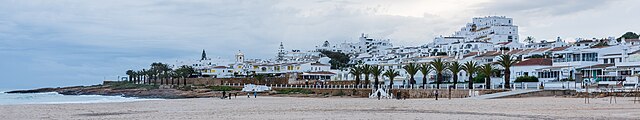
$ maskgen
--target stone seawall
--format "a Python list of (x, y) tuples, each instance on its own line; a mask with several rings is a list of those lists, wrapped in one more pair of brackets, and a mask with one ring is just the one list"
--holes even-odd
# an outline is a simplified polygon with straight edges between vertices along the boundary
[(562, 96), (574, 96), (576, 95), (576, 91), (574, 90), (542, 90), (544, 91), (532, 92), (533, 93), (520, 94), (511, 96), (501, 97), (504, 98), (516, 98), (533, 97), (545, 97)]
[[(316, 88), (271, 88), (276, 91), (286, 89), (300, 89), (309, 90), (316, 94), (326, 95), (331, 96), (344, 96), (361, 97), (365, 98), (369, 96), (372, 92), (372, 90), (367, 88), (360, 88), (356, 89), (352, 88), (336, 88), (332, 89)], [(407, 98), (435, 98), (434, 92), (437, 89), (392, 89), (391, 92), (395, 98), (397, 96), (398, 92), (402, 92), (402, 95)], [(456, 90), (458, 89), (452, 89), (450, 93), (451, 93), (451, 98), (464, 98), (469, 97), (469, 90), (467, 89), (462, 90), (462, 89)], [(478, 91), (478, 95), (490, 94), (498, 92), (509, 91), (507, 90), (473, 90)], [(440, 98), (449, 98), (449, 89), (438, 89)], [(237, 86), (233, 86), (236, 87), (241, 88), (243, 87)]]
[[(441, 98), (448, 98), (450, 94), (451, 98), (465, 98), (470, 96), (470, 90), (466, 89), (450, 89), (452, 90), (446, 89), (396, 89), (391, 92), (392, 93), (396, 96), (401, 91), (403, 96), (409, 98), (436, 98), (435, 91), (438, 91), (438, 97)], [(494, 93), (499, 92), (507, 91), (509, 90), (504, 90), (498, 89), (496, 90), (472, 90), (474, 91), (478, 91), (478, 95), (481, 95)]]
[[(254, 78), (186, 78), (186, 84), (193, 85), (212, 85), (212, 86), (228, 84), (287, 84), (288, 82), (287, 78), (283, 77), (279, 77), (281, 78), (263, 78), (262, 80), (258, 80)], [(172, 80), (170, 79), (162, 80), (162, 83), (167, 84), (174, 84), (183, 85), (185, 81), (185, 79), (177, 78)], [(150, 81), (157, 84), (161, 84), (161, 80), (159, 79), (157, 80), (152, 80)]]

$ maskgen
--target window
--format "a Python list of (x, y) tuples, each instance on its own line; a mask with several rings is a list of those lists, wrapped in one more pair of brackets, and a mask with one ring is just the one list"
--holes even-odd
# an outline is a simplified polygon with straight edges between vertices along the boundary
[(614, 64), (615, 62), (615, 58), (610, 58), (611, 63)]
[(604, 64), (607, 64), (608, 63), (608, 59), (604, 59), (603, 58)]

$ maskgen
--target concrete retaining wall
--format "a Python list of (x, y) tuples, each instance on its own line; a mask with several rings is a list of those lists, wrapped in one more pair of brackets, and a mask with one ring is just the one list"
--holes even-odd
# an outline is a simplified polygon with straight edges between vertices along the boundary
[(516, 98), (533, 97), (545, 97), (562, 96), (574, 96), (576, 95), (576, 91), (574, 90), (542, 90), (544, 91), (533, 92), (524, 94), (520, 94), (511, 96), (501, 97), (504, 98)]

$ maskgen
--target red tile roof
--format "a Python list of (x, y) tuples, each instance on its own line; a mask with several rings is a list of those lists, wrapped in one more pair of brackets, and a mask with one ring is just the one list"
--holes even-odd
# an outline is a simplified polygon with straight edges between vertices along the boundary
[(557, 47), (550, 50), (551, 51), (561, 51), (566, 49), (570, 47), (571, 46), (567, 46), (563, 47)]
[(324, 66), (331, 66), (327, 64), (316, 63), (311, 63), (311, 65)]
[(552, 48), (540, 48), (534, 51), (531, 52), (546, 52), (544, 51), (548, 50)]
[(510, 43), (512, 42), (503, 42), (499, 43), (496, 44), (500, 45), (505, 45)]
[(336, 73), (325, 71), (320, 71), (318, 72), (307, 72), (303, 73), (303, 75), (314, 74), (330, 75), (332, 75)]
[(477, 52), (470, 52), (467, 54), (462, 56), (464, 57), (464, 58), (476, 55), (479, 53)]
[(212, 68), (225, 68), (226, 69), (228, 67), (224, 66), (216, 66)]
[(640, 42), (640, 39), (625, 39), (626, 42)]
[(514, 66), (531, 66), (535, 65), (550, 66), (552, 65), (552, 60), (549, 58), (529, 58), (531, 59), (527, 59), (523, 61), (517, 62), (519, 63), (514, 64)]

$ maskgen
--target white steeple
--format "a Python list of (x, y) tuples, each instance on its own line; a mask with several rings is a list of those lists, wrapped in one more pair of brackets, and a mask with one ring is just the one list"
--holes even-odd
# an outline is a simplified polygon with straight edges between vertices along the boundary
[(239, 50), (235, 57), (236, 57), (236, 63), (243, 63), (244, 62), (244, 58), (245, 58), (243, 53)]
[(282, 42), (281, 42), (279, 47), (277, 57), (277, 61), (281, 61), (284, 60), (285, 50)]

